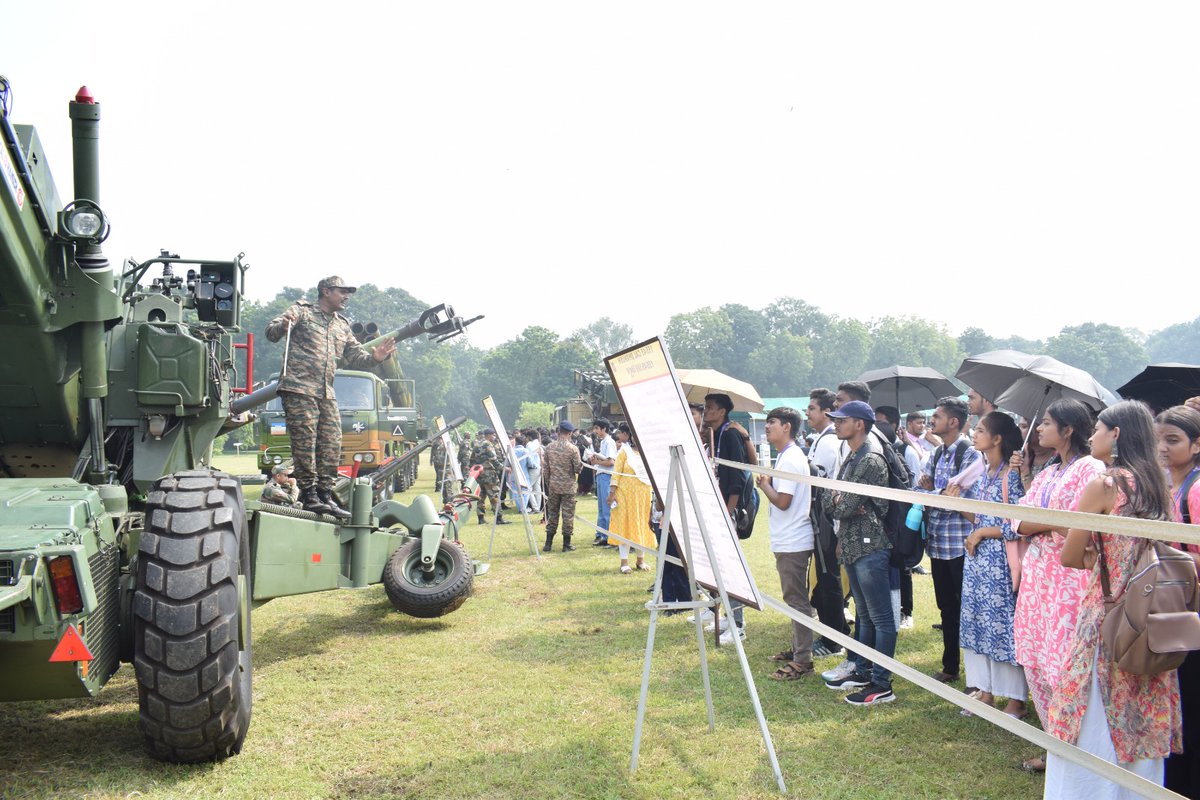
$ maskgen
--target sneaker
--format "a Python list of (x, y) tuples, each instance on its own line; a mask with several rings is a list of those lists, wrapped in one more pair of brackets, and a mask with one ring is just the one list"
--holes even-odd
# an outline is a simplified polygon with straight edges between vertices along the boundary
[(813, 647), (812, 654), (814, 658), (820, 658), (843, 655), (845, 651), (840, 647), (830, 648), (823, 642), (817, 642)]
[(822, 672), (821, 677), (825, 682), (840, 680), (854, 674), (856, 670), (856, 665), (848, 659), (838, 664), (835, 668)]
[(910, 615), (901, 615), (899, 629), (912, 629), (914, 626), (913, 617)]
[(845, 701), (850, 704), (858, 706), (867, 706), (895, 701), (895, 696), (891, 688), (872, 684), (857, 692), (853, 692), (845, 696)]
[(826, 687), (832, 690), (839, 691), (850, 689), (865, 687), (869, 687), (871, 683), (868, 677), (861, 673), (855, 672), (848, 676), (837, 680), (825, 682)]
[[(713, 620), (714, 614), (712, 610), (708, 608), (700, 609), (700, 614), (699, 614), (701, 621), (707, 624)], [(697, 615), (693, 614), (688, 616), (687, 622), (694, 623)]]
[(744, 626), (737, 626), (735, 625), (723, 631), (718, 639), (719, 645), (730, 645), (734, 644), (735, 630), (737, 638), (742, 641), (746, 641), (746, 632)]

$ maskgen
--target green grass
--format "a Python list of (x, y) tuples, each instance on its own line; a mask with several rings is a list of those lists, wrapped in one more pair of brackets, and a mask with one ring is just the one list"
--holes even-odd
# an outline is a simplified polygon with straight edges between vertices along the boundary
[[(708, 650), (718, 728), (708, 734), (693, 628), (679, 615), (659, 625), (639, 772), (628, 772), (648, 618), (644, 605), (652, 572), (620, 576), (616, 551), (592, 549), (590, 532), (579, 530), (580, 551), (534, 560), (519, 525), (499, 527), (491, 572), (476, 580), (474, 597), (442, 620), (417, 620), (392, 611), (380, 586), (275, 600), (254, 612), (254, 717), (243, 753), (220, 764), (181, 766), (160, 764), (142, 755), (133, 671), (125, 665), (96, 699), (3, 705), (6, 740), (0, 760), (0, 797), (161, 798), (430, 798), (659, 797), (766, 798), (778, 796), (734, 649)], [(1041, 795), (1041, 780), (1016, 768), (1035, 749), (899, 680), (896, 703), (877, 708), (852, 708), (814, 677), (783, 684), (768, 680), (770, 655), (786, 647), (789, 622), (779, 614), (747, 612), (748, 654), (789, 791), (803, 798), (1021, 798)], [(941, 646), (929, 577), (916, 576), (917, 626), (899, 637), (898, 657), (928, 672), (938, 669)], [(765, 526), (744, 544), (762, 591), (779, 594)], [(486, 554), (488, 529), (473, 522), (464, 531), (465, 544), (476, 558)], [(426, 465), (415, 490), (431, 490), (432, 474)], [(595, 519), (595, 500), (580, 500), (581, 513)]]

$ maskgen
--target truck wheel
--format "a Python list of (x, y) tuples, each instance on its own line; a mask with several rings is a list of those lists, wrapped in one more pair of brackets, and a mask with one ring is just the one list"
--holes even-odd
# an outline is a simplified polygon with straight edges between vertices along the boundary
[(433, 573), (428, 576), (421, 568), (421, 541), (414, 538), (396, 550), (385, 567), (383, 578), (385, 590), (394, 607), (401, 612), (420, 618), (434, 618), (450, 613), (462, 605), (471, 593), (474, 573), (472, 562), (465, 550), (459, 543), (443, 540), (439, 543)]
[(240, 752), (250, 723), (252, 703), (250, 621), (251, 569), (250, 544), (240, 486), (237, 480), (222, 472), (198, 470), (181, 472), (159, 479), (149, 491), (145, 512), (146, 526), (140, 540), (134, 600), (134, 661), (139, 694), (140, 720), (147, 752), (156, 759), (178, 763), (220, 760)]

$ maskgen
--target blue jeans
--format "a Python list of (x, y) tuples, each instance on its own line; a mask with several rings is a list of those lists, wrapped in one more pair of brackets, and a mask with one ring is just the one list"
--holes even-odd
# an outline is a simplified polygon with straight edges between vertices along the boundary
[[(605, 530), (609, 529), (611, 508), (606, 499), (609, 491), (611, 479), (611, 475), (597, 472), (595, 479), (595, 484), (599, 507), (598, 508), (597, 525)], [(603, 538), (602, 534), (597, 534), (597, 538)]]
[[(855, 640), (890, 657), (894, 656), (897, 637), (896, 623), (892, 609), (890, 579), (890, 552), (885, 549), (864, 556), (846, 566), (851, 592), (855, 602), (856, 613)], [(868, 676), (873, 684), (887, 688), (891, 686), (891, 672), (855, 652), (849, 657), (858, 672)]]

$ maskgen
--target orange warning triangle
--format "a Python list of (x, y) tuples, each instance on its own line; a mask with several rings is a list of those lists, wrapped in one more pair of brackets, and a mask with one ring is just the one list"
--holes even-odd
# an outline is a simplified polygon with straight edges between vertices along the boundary
[(49, 658), (50, 662), (90, 661), (94, 658), (80, 637), (74, 625), (69, 625)]

